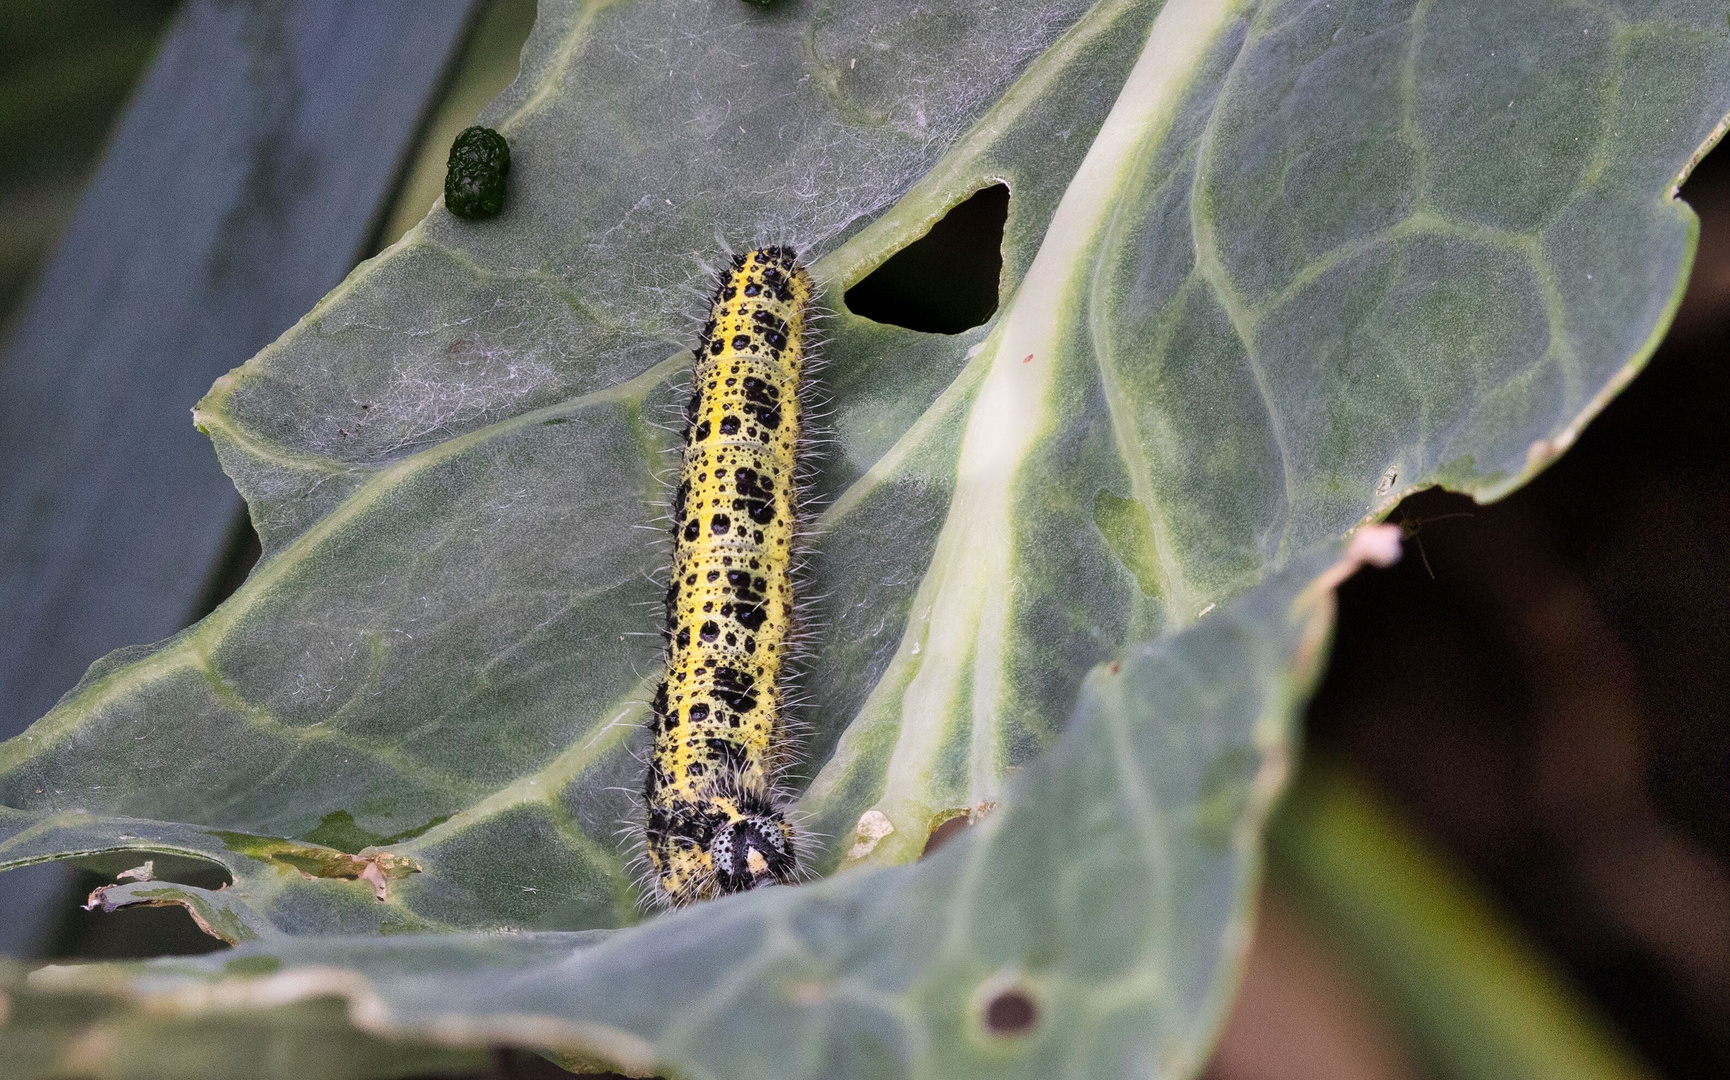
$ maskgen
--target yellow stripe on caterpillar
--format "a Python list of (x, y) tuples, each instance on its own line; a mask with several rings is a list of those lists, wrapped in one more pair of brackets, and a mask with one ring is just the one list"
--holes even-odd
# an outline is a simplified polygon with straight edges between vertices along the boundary
[(792, 878), (798, 867), (793, 834), (773, 784), (787, 753), (782, 680), (794, 612), (791, 566), (796, 517), (795, 462), (801, 423), (799, 400), (805, 317), (813, 289), (791, 248), (767, 247), (737, 257), (719, 282), (696, 355), (680, 474), (672, 505), (674, 553), (666, 604), (666, 675), (653, 700), (654, 745), (644, 785), (647, 848), (656, 900), (674, 906)]

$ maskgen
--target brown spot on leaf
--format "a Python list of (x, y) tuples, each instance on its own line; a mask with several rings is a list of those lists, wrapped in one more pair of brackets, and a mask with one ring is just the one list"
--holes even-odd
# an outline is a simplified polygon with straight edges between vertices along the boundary
[(875, 809), (869, 809), (862, 814), (856, 826), (855, 841), (847, 855), (848, 860), (857, 860), (869, 855), (883, 839), (894, 832), (894, 827), (888, 816)]
[(420, 871), (421, 866), (405, 856), (378, 848), (365, 848), (353, 854), (317, 845), (240, 833), (211, 832), (229, 849), (255, 859), (295, 870), (309, 877), (344, 880), (364, 880), (372, 885), (377, 899), (385, 899), (387, 882)]

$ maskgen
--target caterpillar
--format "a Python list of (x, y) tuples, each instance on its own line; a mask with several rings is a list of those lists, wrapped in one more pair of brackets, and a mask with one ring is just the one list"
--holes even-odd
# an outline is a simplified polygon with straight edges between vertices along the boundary
[(793, 597), (791, 567), (796, 508), (795, 459), (801, 428), (799, 396), (810, 280), (791, 248), (765, 247), (738, 256), (721, 276), (695, 355), (692, 394), (687, 405), (681, 467), (671, 506), (674, 553), (666, 598), (665, 675), (652, 700), (653, 745), (644, 780), (645, 844), (655, 900), (672, 907), (792, 879), (798, 869), (793, 832), (773, 780), (787, 753), (783, 671), (790, 643)]

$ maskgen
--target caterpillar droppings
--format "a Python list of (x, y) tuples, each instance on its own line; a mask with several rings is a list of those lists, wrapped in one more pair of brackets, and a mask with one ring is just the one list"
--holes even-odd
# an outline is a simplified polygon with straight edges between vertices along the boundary
[(783, 677), (793, 618), (792, 560), (796, 510), (795, 459), (801, 428), (799, 393), (811, 283), (791, 248), (766, 247), (738, 256), (721, 276), (695, 357), (680, 471), (672, 502), (674, 551), (666, 604), (666, 674), (652, 701), (654, 741), (644, 783), (647, 852), (656, 900), (674, 906), (792, 879), (797, 870), (794, 836), (773, 779), (788, 752)]

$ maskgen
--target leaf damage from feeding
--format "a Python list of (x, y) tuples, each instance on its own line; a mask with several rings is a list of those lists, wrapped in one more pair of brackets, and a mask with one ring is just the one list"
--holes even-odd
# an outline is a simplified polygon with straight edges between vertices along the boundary
[(243, 900), (226, 888), (209, 890), (168, 882), (136, 881), (119, 883), (99, 887), (90, 893), (83, 907), (85, 911), (100, 910), (108, 914), (128, 907), (182, 907), (203, 933), (232, 945), (275, 935)]
[(209, 834), (220, 840), (228, 850), (293, 870), (312, 878), (365, 881), (372, 885), (376, 898), (381, 901), (386, 898), (388, 881), (403, 878), (422, 870), (421, 865), (409, 857), (383, 849), (365, 848), (355, 854), (327, 847), (237, 832), (213, 831)]

